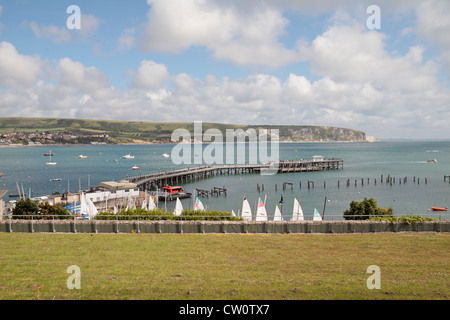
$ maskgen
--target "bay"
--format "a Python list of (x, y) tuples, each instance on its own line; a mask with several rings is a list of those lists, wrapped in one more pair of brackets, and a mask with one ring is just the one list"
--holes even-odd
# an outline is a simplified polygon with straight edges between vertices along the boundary
[[(450, 175), (450, 141), (385, 141), (373, 143), (280, 143), (279, 148), (280, 159), (294, 160), (309, 159), (316, 154), (328, 158), (344, 158), (344, 169), (318, 172), (277, 174), (272, 176), (262, 176), (258, 174), (244, 175), (218, 176), (182, 185), (186, 190), (194, 194), (196, 188), (209, 189), (216, 187), (225, 187), (228, 191), (226, 196), (201, 198), (204, 205), (213, 209), (239, 212), (243, 197), (247, 197), (254, 211), (259, 197), (266, 200), (266, 209), (271, 220), (276, 204), (280, 207), (285, 219), (289, 219), (292, 212), (294, 197), (299, 199), (305, 214), (305, 219), (311, 220), (315, 207), (321, 214), (325, 210), (325, 219), (340, 219), (352, 200), (360, 201), (367, 197), (376, 199), (381, 207), (393, 207), (395, 216), (412, 214), (430, 217), (447, 217), (448, 213), (428, 211), (433, 206), (450, 207), (450, 182), (444, 180), (444, 175)], [(165, 158), (161, 155), (165, 153), (171, 154), (174, 144), (150, 144), (148, 145), (97, 145), (67, 146), (17, 147), (0, 148), (0, 171), (4, 172), (0, 180), (0, 189), (5, 189), (14, 194), (18, 193), (16, 183), (33, 197), (49, 195), (55, 192), (86, 190), (105, 181), (116, 181), (136, 175), (196, 166), (189, 164), (175, 165), (170, 158)], [(56, 155), (51, 160), (58, 162), (57, 166), (48, 166), (44, 164), (50, 159), (43, 154), (50, 151)], [(182, 199), (184, 208), (193, 208), (193, 199)], [(389, 175), (397, 180), (391, 185), (385, 181)], [(289, 184), (285, 190), (281, 190), (284, 182), (293, 183), (292, 190)], [(125, 159), (121, 157), (126, 154), (132, 154), (136, 159)], [(307, 188), (307, 180), (314, 181), (314, 188)], [(175, 203), (166, 203), (167, 209), (171, 211)], [(264, 186), (264, 191), (258, 192), (257, 185)], [(438, 159), (438, 163), (428, 163), (427, 160)], [(284, 205), (278, 204), (283, 195)], [(405, 177), (408, 179), (407, 183), (400, 183)], [(346, 180), (350, 178), (350, 186), (346, 186)], [(136, 164), (140, 170), (131, 170)], [(12, 199), (7, 195), (3, 198), (7, 201)], [(62, 181), (49, 181), (58, 177)], [(79, 155), (86, 155), (85, 159), (78, 158)], [(381, 174), (385, 182), (381, 184)]]

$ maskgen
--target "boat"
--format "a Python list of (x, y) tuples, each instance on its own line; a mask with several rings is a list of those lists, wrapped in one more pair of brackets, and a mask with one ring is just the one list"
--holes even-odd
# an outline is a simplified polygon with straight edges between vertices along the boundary
[(154, 201), (152, 196), (149, 196), (148, 199), (148, 210), (152, 210), (156, 209), (156, 205)]
[(135, 165), (135, 166), (132, 167), (132, 170), (139, 170), (139, 167)]
[(165, 153), (162, 155), (162, 156), (166, 158), (169, 158), (170, 157), (169, 154)]
[(435, 211), (448, 211), (448, 208), (446, 207), (432, 207), (432, 210)]
[(179, 216), (180, 216), (183, 210), (183, 207), (180, 200), (178, 199), (180, 198), (177, 198), (176, 203), (176, 205), (174, 209), (174, 215)]
[(266, 211), (264, 202), (263, 202), (260, 197), (258, 201), (258, 206), (257, 208), (255, 221), (267, 221), (267, 213)]
[(281, 212), (278, 206), (279, 205), (276, 205), (273, 221), (282, 221), (284, 220), (282, 216)]
[(122, 158), (129, 159), (134, 159), (135, 157), (130, 154), (125, 154), (127, 155), (122, 156)]
[(204, 211), (205, 209), (202, 203), (197, 196), (196, 201), (194, 207), (194, 211)]
[(54, 156), (54, 154), (52, 153), (44, 153), (44, 156)]
[(57, 162), (52, 161), (51, 159), (52, 155), (50, 150), (50, 154), (49, 156), (50, 158), (48, 162), (46, 162), (46, 165), (50, 166), (54, 166), (57, 165)]
[(182, 187), (178, 186), (167, 186), (162, 188), (164, 192), (163, 193), (158, 195), (158, 199), (161, 200), (167, 200), (169, 201), (174, 200), (178, 198), (189, 198), (193, 195), (192, 194), (185, 191)]
[(315, 207), (314, 212), (313, 221), (322, 221), (322, 218), (319, 212), (318, 212), (316, 208)]
[(50, 179), (50, 181), (60, 181), (63, 179), (59, 178), (52, 178), (54, 179)]
[(251, 207), (250, 206), (248, 201), (244, 196), (242, 207), (242, 212), (241, 216), (244, 220), (249, 221), (253, 220), (252, 219)]
[(428, 163), (437, 163), (438, 162), (437, 159), (433, 159), (431, 160), (427, 160)]
[(303, 211), (301, 206), (297, 198), (294, 198), (294, 202), (293, 213), (291, 221), (300, 221), (304, 220)]
[(79, 155), (78, 158), (84, 158), (82, 159), (87, 158), (87, 156), (81, 155)]
[(98, 214), (98, 211), (96, 207), (90, 198), (86, 197), (86, 194), (82, 193), (81, 196), (81, 200), (79, 213), (87, 220), (90, 220)]

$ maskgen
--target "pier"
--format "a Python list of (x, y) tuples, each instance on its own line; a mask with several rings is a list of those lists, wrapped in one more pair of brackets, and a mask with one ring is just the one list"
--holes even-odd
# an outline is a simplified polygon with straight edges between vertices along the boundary
[(191, 182), (216, 176), (227, 175), (263, 174), (265, 170), (273, 169), (280, 173), (308, 172), (315, 171), (334, 170), (343, 169), (343, 159), (326, 159), (314, 160), (286, 160), (275, 163), (259, 164), (225, 165), (206, 166), (194, 167), (143, 175), (136, 176), (127, 178), (121, 181), (135, 184), (141, 190), (150, 190), (156, 187), (163, 187), (169, 185), (174, 185)]

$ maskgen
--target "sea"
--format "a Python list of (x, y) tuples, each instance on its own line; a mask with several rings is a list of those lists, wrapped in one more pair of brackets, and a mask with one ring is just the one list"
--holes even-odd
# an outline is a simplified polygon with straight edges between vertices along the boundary
[[(317, 172), (281, 173), (270, 175), (255, 174), (218, 176), (183, 184), (184, 189), (194, 195), (196, 188), (209, 190), (215, 187), (227, 188), (227, 195), (200, 197), (204, 207), (215, 210), (240, 212), (243, 198), (246, 197), (254, 210), (260, 198), (265, 202), (269, 220), (273, 217), (275, 206), (279, 207), (285, 220), (291, 219), (294, 198), (299, 199), (306, 220), (311, 219), (316, 208), (327, 220), (342, 220), (344, 210), (348, 209), (352, 200), (360, 201), (366, 198), (374, 198), (380, 207), (392, 207), (395, 216), (420, 215), (425, 217), (446, 218), (449, 212), (432, 212), (431, 207), (450, 207), (450, 179), (444, 180), (444, 176), (450, 175), (450, 141), (384, 141), (368, 143), (279, 143), (279, 160), (294, 160), (307, 159), (319, 155), (325, 158), (343, 158), (344, 169)], [(138, 175), (191, 167), (201, 165), (190, 163), (175, 164), (173, 159), (161, 156), (166, 153), (170, 155), (177, 144), (147, 144), (143, 145), (94, 145), (60, 146), (0, 147), (0, 172), (4, 173), (0, 178), (0, 190), (8, 190), (5, 201), (18, 200), (8, 196), (23, 190), (26, 196), (35, 197), (50, 195), (57, 192), (88, 190), (104, 181), (117, 181)], [(183, 208), (193, 208), (194, 197), (182, 200)], [(52, 161), (58, 162), (56, 166), (47, 166), (48, 157), (43, 154), (48, 152), (53, 153)], [(164, 203), (167, 210), (172, 210), (175, 202)], [(135, 159), (123, 159), (124, 154), (132, 154)], [(395, 178), (395, 183), (386, 183), (388, 177)], [(308, 188), (308, 181), (314, 182), (314, 187)], [(138, 166), (139, 170), (132, 170), (132, 166)], [(438, 161), (433, 163), (427, 162), (434, 159)], [(288, 183), (284, 191), (283, 183)], [(78, 158), (82, 154), (87, 158)]]

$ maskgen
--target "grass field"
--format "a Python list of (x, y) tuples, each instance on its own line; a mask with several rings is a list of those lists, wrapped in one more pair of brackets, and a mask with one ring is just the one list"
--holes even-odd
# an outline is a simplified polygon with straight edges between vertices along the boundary
[[(107, 299), (210, 300), (221, 299), (230, 300), (343, 299), (450, 299), (450, 235), (437, 233), (355, 234), (336, 235), (304, 234), (275, 235), (235, 234), (17, 234), (0, 233), (0, 300), (51, 299), (76, 300)], [(68, 290), (67, 285), (67, 267), (77, 265), (81, 272), (81, 289)], [(381, 272), (381, 289), (367, 289), (367, 280), (371, 274), (366, 273), (369, 265), (378, 265)]]

